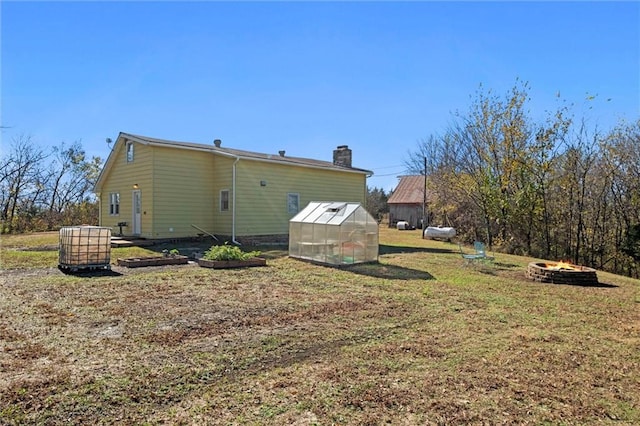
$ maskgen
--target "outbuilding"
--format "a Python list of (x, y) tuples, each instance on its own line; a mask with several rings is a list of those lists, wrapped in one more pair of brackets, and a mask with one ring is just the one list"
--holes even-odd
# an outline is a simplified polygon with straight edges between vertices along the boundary
[(400, 181), (387, 202), (389, 207), (389, 227), (396, 227), (399, 221), (406, 222), (411, 229), (422, 228), (422, 223), (425, 212), (426, 189), (424, 176), (416, 175), (410, 176), (401, 176)]

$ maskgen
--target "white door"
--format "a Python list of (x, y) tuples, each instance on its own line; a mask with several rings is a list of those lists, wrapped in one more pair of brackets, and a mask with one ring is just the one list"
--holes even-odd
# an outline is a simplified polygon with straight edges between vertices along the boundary
[(132, 193), (133, 216), (132, 219), (132, 235), (141, 235), (141, 190), (133, 190)]

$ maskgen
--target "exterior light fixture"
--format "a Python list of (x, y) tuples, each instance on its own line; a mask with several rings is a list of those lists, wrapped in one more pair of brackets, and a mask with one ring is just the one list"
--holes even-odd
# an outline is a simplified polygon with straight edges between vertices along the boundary
[(133, 186), (133, 189), (138, 189), (139, 187), (137, 183), (136, 182)]

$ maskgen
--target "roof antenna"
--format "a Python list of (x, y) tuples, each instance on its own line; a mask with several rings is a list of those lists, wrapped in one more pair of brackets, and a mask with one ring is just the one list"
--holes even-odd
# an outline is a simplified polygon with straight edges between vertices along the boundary
[(113, 142), (111, 138), (107, 137), (106, 140), (105, 140), (110, 150), (112, 150), (111, 145), (112, 141)]

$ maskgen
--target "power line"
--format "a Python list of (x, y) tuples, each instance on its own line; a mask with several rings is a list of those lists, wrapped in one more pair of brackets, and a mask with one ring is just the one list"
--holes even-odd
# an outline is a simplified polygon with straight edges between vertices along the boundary
[(373, 178), (377, 177), (394, 176), (398, 176), (404, 172), (394, 172), (396, 173), (382, 174), (375, 174), (371, 177)]
[(399, 164), (401, 165), (396, 165), (380, 167), (372, 169), (373, 170), (379, 170), (392, 168), (401, 167), (405, 167), (405, 164)]

